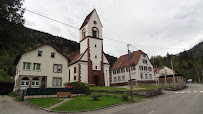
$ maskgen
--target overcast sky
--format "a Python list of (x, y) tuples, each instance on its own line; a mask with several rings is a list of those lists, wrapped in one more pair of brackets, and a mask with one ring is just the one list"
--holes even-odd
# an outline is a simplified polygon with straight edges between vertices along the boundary
[[(150, 56), (159, 55), (165, 56), (167, 52), (171, 54), (175, 54), (180, 52), (184, 50), (187, 50), (203, 40), (203, 4), (202, 0), (25, 0), (24, 4), (24, 8), (60, 21), (79, 28), (83, 22), (85, 18), (94, 8), (96, 9), (103, 26), (103, 36), (106, 37), (128, 43), (133, 44), (132, 51), (140, 49), (142, 50)], [(47, 19), (31, 13), (26, 11), (24, 15), (25, 21), (25, 27), (31, 28), (45, 32), (79, 42), (79, 30)], [(104, 52), (118, 57), (127, 53), (127, 48), (126, 44), (117, 42), (104, 38)]]

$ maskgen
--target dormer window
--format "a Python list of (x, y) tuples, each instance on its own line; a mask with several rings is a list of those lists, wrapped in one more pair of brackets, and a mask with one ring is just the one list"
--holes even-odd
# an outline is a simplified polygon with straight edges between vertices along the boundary
[(92, 36), (93, 38), (97, 38), (98, 36), (98, 32), (99, 32), (97, 28), (92, 28)]
[(85, 37), (85, 29), (83, 29), (82, 32), (82, 39), (86, 38)]

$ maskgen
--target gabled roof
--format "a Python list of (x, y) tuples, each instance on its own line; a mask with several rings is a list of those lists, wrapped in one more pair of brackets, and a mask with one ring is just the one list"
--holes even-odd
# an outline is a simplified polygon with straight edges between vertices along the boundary
[[(120, 56), (116, 62), (114, 64), (112, 68), (112, 70), (120, 68), (127, 67), (128, 65), (128, 54)], [(135, 51), (131, 53), (130, 63), (132, 63), (129, 65), (136, 65), (138, 62), (140, 58), (141, 54), (145, 54), (143, 51), (139, 50), (137, 51)]]
[(87, 49), (82, 53), (80, 55), (80, 51), (79, 50), (71, 54), (69, 57), (71, 60), (72, 61), (68, 64), (71, 65), (79, 61), (87, 51)]
[(61, 54), (70, 61), (70, 59), (63, 53), (57, 48), (55, 46), (48, 42), (46, 42), (42, 44), (35, 47), (24, 52), (20, 54), (15, 57), (14, 65), (17, 65), (22, 55), (26, 53), (36, 49), (45, 45), (48, 45), (52, 47), (58, 52)]
[[(82, 25), (79, 30), (81, 30), (89, 22), (91, 16), (93, 13), (95, 11), (97, 13), (96, 11), (96, 9), (93, 9), (86, 17)], [(100, 18), (99, 20), (101, 24)], [(97, 16), (99, 15), (97, 14)], [(99, 18), (99, 17), (98, 17)], [(101, 25), (102, 25), (102, 24)]]

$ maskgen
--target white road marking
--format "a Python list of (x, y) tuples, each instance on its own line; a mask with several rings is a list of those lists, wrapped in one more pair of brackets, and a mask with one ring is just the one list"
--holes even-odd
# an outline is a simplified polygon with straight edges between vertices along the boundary
[(185, 91), (183, 91), (180, 93), (185, 93)]
[(178, 93), (180, 92), (176, 92), (174, 93)]
[(147, 114), (151, 114), (155, 111), (152, 111)]
[(200, 91), (201, 94), (203, 91)]
[(192, 91), (196, 93), (198, 91)]
[(187, 91), (187, 93), (191, 93), (191, 91)]

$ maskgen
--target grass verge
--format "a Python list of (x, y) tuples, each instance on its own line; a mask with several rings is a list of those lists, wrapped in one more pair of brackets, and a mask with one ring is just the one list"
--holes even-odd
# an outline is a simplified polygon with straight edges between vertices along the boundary
[(56, 98), (34, 98), (32, 99), (28, 99), (27, 101), (40, 107), (46, 108), (56, 104), (63, 101), (64, 100), (60, 100)]
[(12, 97), (16, 100), (14, 101), (20, 102), (21, 100), (20, 96), (18, 96), (14, 93), (10, 93), (10, 94), (7, 95), (11, 97)]
[(111, 96), (101, 96), (98, 101), (93, 101), (93, 97), (92, 99), (91, 95), (86, 95), (88, 96), (77, 96), (72, 98), (74, 99), (71, 99), (71, 100), (64, 103), (57, 107), (52, 109), (52, 110), (63, 111), (81, 111), (95, 109), (103, 107), (107, 107), (108, 106), (118, 104), (126, 102), (121, 99), (123, 98)]

